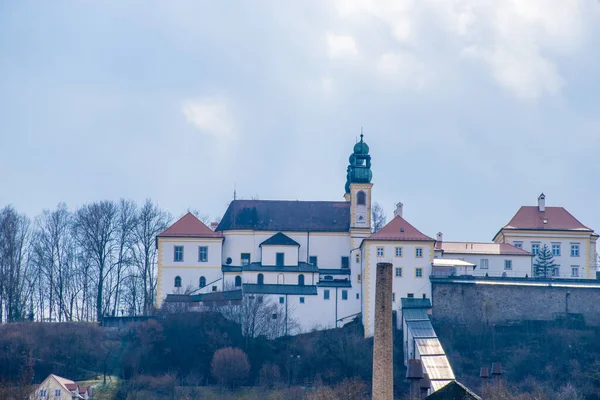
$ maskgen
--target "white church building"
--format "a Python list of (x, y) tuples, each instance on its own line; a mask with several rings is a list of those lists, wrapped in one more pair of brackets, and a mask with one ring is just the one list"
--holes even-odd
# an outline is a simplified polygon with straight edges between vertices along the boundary
[[(535, 234), (544, 236), (539, 241), (570, 240), (569, 244), (561, 244), (573, 251), (572, 243), (575, 238), (580, 242), (579, 253), (586, 262), (595, 257), (596, 234), (575, 224), (577, 232), (539, 232), (524, 226), (526, 218), (519, 218), (522, 224), (515, 229), (507, 225), (495, 236), (495, 242), (485, 243), (463, 242), (444, 242), (440, 232), (433, 238), (421, 232), (403, 217), (403, 204), (398, 203), (392, 220), (375, 234), (371, 231), (372, 177), (369, 149), (362, 136), (354, 148), (347, 171), (344, 201), (232, 200), (217, 227), (212, 230), (189, 212), (157, 237), (158, 261), (157, 307), (162, 307), (167, 297), (181, 299), (181, 295), (204, 296), (213, 292), (235, 293), (269, 299), (287, 313), (291, 313), (298, 326), (289, 334), (341, 326), (358, 316), (362, 319), (366, 336), (372, 336), (374, 323), (375, 269), (377, 262), (392, 262), (394, 269), (393, 296), (394, 307), (399, 310), (401, 298), (431, 298), (431, 277), (459, 275), (510, 277), (532, 277), (534, 254), (519, 243), (537, 243)], [(581, 270), (572, 278), (591, 277), (592, 265), (579, 262)], [(559, 212), (561, 219), (561, 224), (566, 217)]]

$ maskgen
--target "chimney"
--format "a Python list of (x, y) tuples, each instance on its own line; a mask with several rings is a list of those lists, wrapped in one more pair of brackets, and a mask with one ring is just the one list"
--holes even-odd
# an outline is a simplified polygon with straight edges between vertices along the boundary
[(393, 308), (392, 301), (392, 285), (393, 281), (392, 270), (393, 265), (390, 263), (377, 263), (376, 271), (375, 288), (374, 334), (373, 351), (372, 400), (393, 400), (393, 331), (392, 312)]
[(545, 196), (543, 192), (538, 198), (538, 209), (540, 212), (544, 212), (545, 210)]
[(442, 232), (438, 232), (437, 235), (437, 242), (442, 243), (443, 241), (443, 234)]
[(398, 216), (402, 217), (403, 211), (403, 204), (400, 202), (399, 201), (396, 205), (396, 208), (394, 212), (394, 217)]
[(210, 225), (210, 229), (214, 231), (215, 231), (218, 226), (219, 223), (217, 222), (211, 222)]

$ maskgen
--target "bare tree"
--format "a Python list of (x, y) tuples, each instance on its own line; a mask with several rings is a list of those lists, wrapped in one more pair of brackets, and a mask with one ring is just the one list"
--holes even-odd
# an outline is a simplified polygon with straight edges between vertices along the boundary
[(170, 225), (171, 217), (168, 213), (162, 210), (148, 198), (140, 209), (137, 216), (137, 224), (134, 233), (135, 239), (134, 250), (133, 254), (139, 277), (143, 287), (143, 312), (145, 315), (155, 302), (156, 284), (156, 268), (158, 253), (156, 246), (156, 236), (166, 229)]
[(118, 207), (113, 201), (102, 201), (85, 205), (75, 212), (74, 229), (77, 241), (84, 256), (88, 257), (94, 274), (96, 290), (96, 299), (95, 310), (97, 319), (101, 320), (109, 304), (109, 299), (104, 298), (105, 290), (105, 282), (113, 267), (112, 261), (114, 256), (114, 252), (118, 245)]
[(0, 211), (0, 323), (5, 319), (9, 322), (15, 321), (25, 318), (26, 306), (32, 285), (29, 285), (26, 255), (29, 235), (30, 223), (26, 216), (18, 213), (13, 207), (8, 206)]
[(124, 269), (133, 264), (133, 256), (132, 252), (137, 226), (137, 206), (133, 201), (121, 199), (119, 205), (118, 226), (117, 230), (118, 242), (118, 252), (116, 260), (116, 273), (114, 287), (113, 305), (112, 314), (116, 316), (120, 299), (120, 291), (124, 274)]
[(376, 202), (372, 205), (372, 232), (375, 233), (382, 229), (386, 222), (386, 216), (384, 211), (382, 207)]

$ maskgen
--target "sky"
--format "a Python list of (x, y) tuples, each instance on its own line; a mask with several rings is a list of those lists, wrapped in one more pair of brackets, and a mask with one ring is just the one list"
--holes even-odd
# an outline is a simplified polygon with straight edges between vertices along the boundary
[(600, 2), (593, 0), (405, 0), (203, 1), (199, 0), (11, 1), (0, 1), (0, 207), (9, 204), (32, 217), (64, 201), (72, 211), (86, 202), (124, 197), (140, 202), (149, 197), (177, 217), (191, 207), (214, 218), (223, 214), (236, 189), (238, 198), (309, 200), (343, 200), (347, 161), (362, 128), (372, 156), (373, 196), (391, 219), (396, 201), (404, 202), (404, 217), (428, 236), (443, 231), (445, 240), (489, 241), (522, 205), (535, 205), (539, 193), (545, 192), (547, 206), (564, 206), (584, 224), (600, 232), (598, 165), (596, 159), (600, 153)]

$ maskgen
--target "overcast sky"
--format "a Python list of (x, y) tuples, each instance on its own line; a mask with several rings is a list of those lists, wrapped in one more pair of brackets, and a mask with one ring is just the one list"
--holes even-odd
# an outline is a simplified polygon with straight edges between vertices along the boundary
[(547, 205), (563, 205), (583, 223), (600, 231), (598, 163), (600, 152), (600, 1), (542, 0), (513, 1), (487, 0), (205, 1), (0, 1), (0, 207), (11, 204), (32, 217), (64, 200), (72, 210), (88, 201), (126, 197), (140, 202), (149, 197), (177, 216), (190, 207), (215, 217), (223, 214), (236, 186), (239, 198), (318, 200), (342, 200), (348, 159), (362, 125), (371, 151), (375, 198), (391, 218), (395, 202), (403, 201), (405, 218), (428, 236), (444, 231), (444, 239), (489, 241), (522, 205), (534, 205), (540, 192), (547, 193)]

